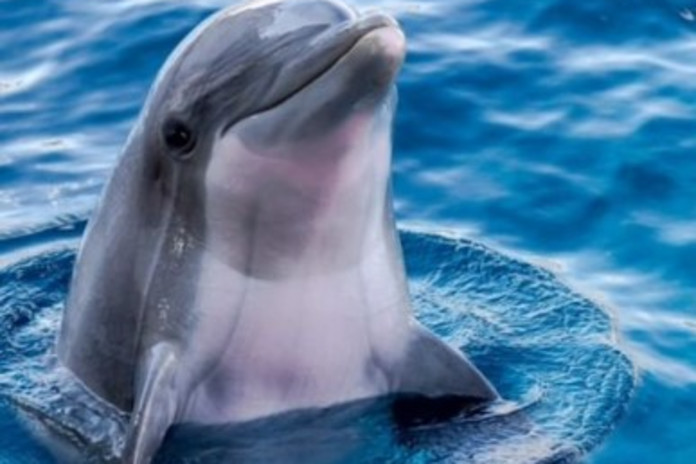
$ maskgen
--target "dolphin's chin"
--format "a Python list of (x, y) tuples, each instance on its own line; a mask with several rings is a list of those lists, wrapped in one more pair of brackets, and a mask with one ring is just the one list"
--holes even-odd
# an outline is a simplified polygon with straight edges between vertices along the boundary
[[(364, 59), (361, 61), (371, 60), (374, 64), (365, 69), (365, 73), (360, 76), (370, 82), (374, 90), (382, 91), (388, 88), (394, 83), (405, 54), (405, 38), (403, 32), (391, 19), (390, 22), (370, 29), (357, 39), (348, 50), (336, 59), (329, 67), (309, 81), (290, 96), (299, 94), (330, 73), (334, 72), (354, 55), (363, 55)], [(360, 85), (360, 81), (355, 85)], [(379, 89), (374, 89), (375, 85)]]
[(368, 68), (368, 72), (366, 76), (373, 87), (383, 90), (388, 88), (395, 83), (396, 77), (405, 57), (406, 45), (405, 36), (399, 27), (386, 26), (369, 31), (360, 39), (355, 44), (344, 57), (353, 54), (369, 55), (374, 64)]

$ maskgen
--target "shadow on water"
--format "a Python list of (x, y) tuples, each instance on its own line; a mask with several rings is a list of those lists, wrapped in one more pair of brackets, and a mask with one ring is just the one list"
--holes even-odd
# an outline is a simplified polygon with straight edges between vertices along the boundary
[[(603, 440), (625, 410), (635, 383), (633, 366), (615, 344), (611, 317), (594, 303), (562, 284), (552, 273), (464, 239), (415, 230), (401, 230), (413, 298), (418, 318), (450, 343), (463, 349), (498, 388), (505, 400), (479, 409), (448, 399), (438, 402), (402, 397), (355, 403), (322, 410), (301, 411), (243, 424), (220, 427), (183, 425), (172, 428), (155, 462), (159, 463), (300, 463), (304, 464), (355, 463), (467, 463), (508, 464), (576, 462)], [(55, 361), (53, 348), (75, 255), (74, 240), (83, 230), (83, 222), (37, 229), (33, 236), (6, 237), (17, 245), (35, 249), (43, 240), (55, 244), (58, 236), (68, 244), (31, 255), (0, 271), (0, 421), (22, 421), (27, 432), (16, 437), (0, 437), (0, 448), (12, 450), (3, 456), (2, 464), (65, 462), (88, 462), (114, 461), (118, 456), (128, 418), (89, 396)], [(13, 445), (25, 441), (33, 443), (37, 436), (45, 447)]]
[[(447, 401), (438, 405), (438, 401), (403, 397), (353, 403), (325, 410), (297, 412), (245, 424), (223, 427), (179, 426), (169, 434), (166, 445), (158, 456), (157, 463), (218, 463), (223, 462), (284, 464), (385, 463), (450, 462), (454, 463), (503, 462), (492, 455), (490, 449), (502, 450), (510, 446), (507, 452), (511, 462), (552, 463), (575, 462), (579, 454), (577, 449), (553, 441), (537, 431), (522, 409), (505, 414), (496, 412), (461, 410), (462, 405)], [(516, 455), (512, 454), (515, 440), (520, 444), (519, 436), (525, 436), (524, 444), (525, 450)], [(442, 417), (443, 412), (452, 417)]]

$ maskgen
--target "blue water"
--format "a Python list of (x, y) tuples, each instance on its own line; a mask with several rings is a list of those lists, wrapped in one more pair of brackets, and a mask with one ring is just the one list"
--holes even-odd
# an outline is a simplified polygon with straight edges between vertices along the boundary
[[(356, 3), (385, 7), (400, 19), (409, 39), (409, 56), (400, 80), (400, 104), (395, 133), (394, 186), (397, 215), (402, 225), (423, 227), (437, 235), (409, 232), (405, 240), (419, 315), (451, 341), (465, 347), (514, 404), (512, 417), (524, 416), (534, 427), (507, 424), (508, 413), (472, 423), (496, 423), (491, 428), (453, 424), (450, 429), (417, 433), (408, 446), (391, 443), (377, 412), (364, 414), (376, 422), (367, 424), (370, 455), (353, 461), (433, 462), (439, 453), (467, 462), (521, 462), (519, 455), (568, 456), (586, 452), (589, 463), (692, 463), (696, 458), (696, 270), (696, 4), (688, 1), (629, 0), (579, 1), (432, 0), (420, 3), (366, 0)], [(229, 2), (214, 0), (182, 2), (123, 0), (101, 2), (0, 0), (0, 217), (0, 433), (0, 463), (50, 462), (54, 459), (39, 441), (23, 429), (22, 404), (40, 414), (53, 413), (66, 428), (97, 415), (50, 409), (65, 398), (50, 361), (50, 350), (76, 242), (156, 73), (175, 44), (204, 17)], [(613, 315), (617, 343), (637, 368), (637, 389), (625, 404), (633, 382), (626, 359), (614, 347), (610, 324), (597, 304)], [(453, 234), (473, 241), (446, 242), (450, 251), (421, 257), (419, 250), (430, 249)], [(108, 441), (112, 435), (100, 423), (93, 442)], [(196, 446), (193, 439), (186, 448), (170, 447), (167, 456), (178, 456)], [(339, 419), (327, 421), (342, 431)]]
[[(156, 463), (209, 463), (234, 462), (292, 464), (414, 464), (437, 462), (464, 464), (513, 464), (572, 463), (602, 442), (625, 411), (635, 384), (633, 365), (616, 346), (610, 316), (593, 302), (571, 290), (550, 273), (466, 239), (420, 230), (403, 230), (402, 237), (417, 317), (455, 347), (463, 347), (506, 399), (472, 415), (461, 415), (440, 423), (427, 423), (421, 416), (415, 427), (396, 433), (392, 414), (383, 402), (340, 406), (327, 411), (301, 412), (222, 429), (209, 427), (179, 427), (167, 440)], [(0, 391), (4, 393), (5, 413), (0, 405), (0, 418), (20, 418), (26, 427), (64, 437), (80, 452), (79, 462), (98, 462), (118, 455), (127, 420), (87, 395), (55, 361), (52, 349), (76, 250), (67, 244), (8, 266), (0, 274)], [(17, 448), (14, 437), (19, 433), (16, 423), (4, 426), (9, 433), (0, 436), (0, 447), (9, 463), (25, 463), (28, 455), (46, 448), (62, 462), (77, 462), (66, 458), (58, 446), (26, 445), (27, 429), (20, 434), (26, 442)], [(83, 228), (79, 222), (68, 231), (77, 236)], [(44, 457), (36, 463), (51, 462)]]

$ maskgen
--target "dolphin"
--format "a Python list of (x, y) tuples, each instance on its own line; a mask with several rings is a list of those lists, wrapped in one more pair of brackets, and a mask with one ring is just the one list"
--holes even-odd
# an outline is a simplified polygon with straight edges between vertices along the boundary
[(396, 104), (395, 81), (405, 56), (405, 37), (395, 20), (382, 13), (362, 14), (335, 0), (258, 0), (230, 6), (205, 21), (179, 45), (160, 71), (89, 224), (78, 254), (57, 346), (58, 359), (93, 394), (131, 416), (122, 462), (150, 463), (171, 424), (186, 423), (214, 425), (240, 423), (295, 410), (319, 408), (393, 394), (411, 394), (431, 398), (458, 396), (481, 402), (498, 398), (496, 390), (462, 353), (441, 341), (414, 319), (392, 205), (390, 179), (392, 121)]

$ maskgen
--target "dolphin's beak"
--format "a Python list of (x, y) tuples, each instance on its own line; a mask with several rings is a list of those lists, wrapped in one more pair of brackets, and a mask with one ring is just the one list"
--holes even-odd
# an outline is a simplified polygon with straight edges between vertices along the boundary
[(395, 20), (383, 14), (374, 14), (341, 22), (315, 34), (306, 50), (302, 50), (302, 56), (285, 63), (274, 82), (283, 85), (273, 90), (283, 98), (276, 98), (263, 110), (253, 114), (255, 118), (243, 118), (233, 136), (243, 138), (243, 143), (258, 153), (271, 153), (278, 148), (300, 141), (329, 140), (336, 146), (343, 144), (344, 133), (366, 129), (370, 121), (387, 120), (382, 117), (393, 110), (395, 102), (394, 84), (405, 55), (406, 44), (404, 35)]
[[(364, 16), (356, 16), (340, 23), (329, 27), (309, 41), (302, 54), (291, 61), (281, 69), (270, 88), (268, 94), (277, 97), (270, 100), (260, 111), (265, 111), (281, 104), (310, 85), (329, 70), (362, 39), (374, 32), (382, 30), (394, 32), (396, 36), (403, 37), (400, 27), (393, 17), (380, 13), (374, 13)], [(289, 81), (295, 84), (288, 87)]]
[[(232, 111), (221, 128), (222, 136), (240, 120), (275, 109), (305, 90), (331, 70), (353, 51), (359, 54), (372, 56), (374, 62), (384, 64), (378, 82), (390, 83), (395, 73), (389, 71), (396, 69), (389, 63), (400, 63), (404, 53), (404, 40), (399, 25), (392, 17), (381, 13), (359, 14), (339, 1), (331, 0), (289, 0), (280, 2), (276, 1), (253, 3), (246, 7), (251, 8), (256, 5), (256, 21), (266, 24), (245, 37), (255, 43), (237, 43), (229, 47), (233, 57), (227, 61), (223, 59), (218, 74), (230, 76), (218, 87), (227, 90), (228, 106)], [(357, 83), (344, 88), (360, 89), (361, 85)], [(211, 92), (218, 96), (223, 94)]]

